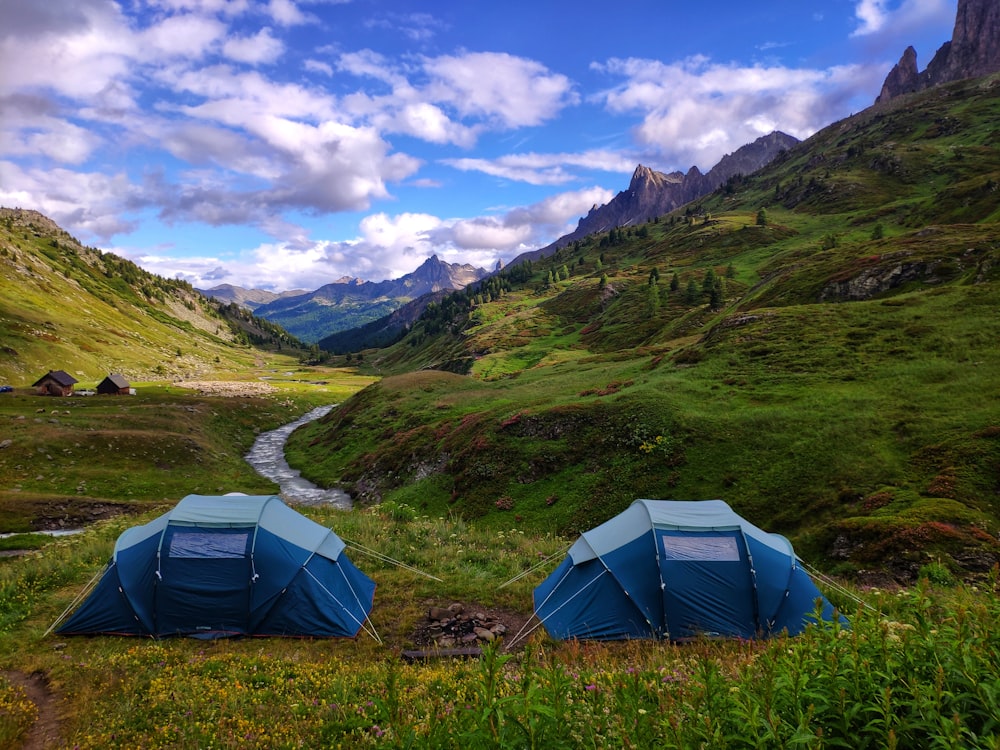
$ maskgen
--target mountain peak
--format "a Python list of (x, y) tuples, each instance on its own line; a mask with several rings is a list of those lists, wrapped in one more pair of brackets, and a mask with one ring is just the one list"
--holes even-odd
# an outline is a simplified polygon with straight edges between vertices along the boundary
[(608, 203), (600, 206), (594, 205), (586, 215), (580, 219), (575, 230), (543, 248), (519, 255), (511, 261), (511, 265), (530, 259), (545, 257), (560, 248), (588, 235), (620, 227), (640, 224), (671, 211), (716, 189), (737, 174), (748, 175), (762, 168), (781, 153), (798, 143), (798, 139), (779, 131), (765, 135), (725, 156), (705, 175), (695, 165), (685, 174), (678, 171), (664, 174), (640, 163), (634, 171), (628, 189), (619, 193)]
[(923, 90), (938, 85), (968, 78), (976, 78), (1000, 71), (1000, 4), (995, 0), (959, 0), (952, 39), (941, 46), (924, 72), (918, 72), (916, 53), (912, 46), (905, 50), (900, 60), (889, 73), (875, 103), (884, 103), (898, 96)]

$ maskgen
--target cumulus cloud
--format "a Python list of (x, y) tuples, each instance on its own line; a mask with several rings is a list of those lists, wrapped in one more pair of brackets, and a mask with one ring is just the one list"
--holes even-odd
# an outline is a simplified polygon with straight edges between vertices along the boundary
[(564, 75), (551, 72), (543, 65), (535, 61), (502, 53), (487, 52), (429, 58), (424, 61), (424, 69), (432, 78), (428, 91), (435, 101), (446, 102), (465, 116), (476, 116), (498, 121), (504, 127), (519, 127), (537, 125), (552, 117), (565, 107), (576, 103), (578, 99), (571, 81)]
[(492, 251), (494, 261), (504, 256), (510, 257), (522, 251), (543, 246), (572, 230), (580, 217), (584, 215), (595, 205), (602, 205), (613, 197), (613, 191), (595, 187), (577, 191), (570, 191), (552, 196), (532, 205), (514, 208), (499, 216), (485, 216), (445, 222), (431, 233), (435, 245), (454, 248), (464, 251)]
[(301, 25), (315, 20), (310, 15), (302, 11), (293, 0), (268, 0), (266, 7), (266, 12), (273, 21), (279, 25), (287, 27)]
[[(713, 166), (721, 156), (776, 128), (803, 138), (845, 112), (861, 91), (869, 103), (887, 69), (865, 63), (818, 69), (726, 64), (702, 56), (671, 62), (637, 58), (613, 59), (591, 66), (608, 81), (608, 89), (585, 99), (557, 56), (550, 65), (516, 54), (445, 47), (448, 23), (431, 14), (396, 14), (356, 3), (332, 10), (341, 0), (49, 0), (33, 3), (7, 3), (0, 35), (0, 158), (4, 158), (0, 203), (36, 207), (76, 234), (107, 241), (153, 215), (168, 226), (248, 226), (260, 231), (260, 245), (233, 263), (231, 283), (309, 286), (309, 276), (331, 280), (347, 274), (374, 280), (410, 272), (429, 255), (489, 267), (526, 249), (543, 246), (570, 230), (592, 205), (610, 200), (611, 193), (599, 187), (568, 191), (592, 183), (596, 172), (627, 176), (637, 163)], [(941, 22), (956, 0), (853, 0), (856, 45), (873, 46), (901, 30)], [(461, 180), (463, 172), (487, 175), (512, 194), (518, 186), (558, 186), (564, 191), (543, 201), (500, 211), (455, 199), (457, 217), (430, 206), (431, 190)], [(157, 271), (194, 280), (219, 280), (229, 263), (208, 253), (188, 262), (132, 247)], [(331, 36), (303, 45), (321, 13), (328, 32), (343, 11), (353, 11), (354, 29), (392, 39), (391, 53), (349, 48), (350, 38)], [(590, 146), (574, 152), (539, 127), (565, 117), (577, 131), (587, 131), (592, 108), (599, 108), (628, 122), (585, 135)], [(372, 211), (348, 241), (320, 240), (305, 230), (323, 216)], [(418, 194), (420, 209), (391, 208), (393, 200)]]
[(855, 16), (858, 21), (858, 26), (851, 35), (855, 37), (863, 37), (890, 34), (896, 38), (902, 37), (920, 28), (937, 27), (950, 22), (955, 16), (954, 0), (904, 0), (894, 7), (890, 0), (858, 0), (855, 9)]
[(701, 55), (670, 64), (646, 59), (612, 59), (593, 68), (610, 76), (621, 78), (623, 82), (601, 95), (606, 107), (614, 113), (639, 113), (641, 121), (632, 131), (639, 144), (657, 151), (664, 161), (707, 169), (728, 153), (776, 129), (804, 139), (842, 114), (847, 103), (859, 93), (875, 89), (885, 73), (877, 66), (852, 65), (818, 69), (718, 64)]
[(254, 65), (273, 62), (279, 58), (284, 51), (284, 43), (274, 37), (270, 28), (266, 27), (253, 36), (229, 38), (223, 45), (223, 53), (229, 58), (236, 61)]
[(569, 79), (532, 60), (499, 53), (477, 53), (421, 58), (419, 68), (415, 70), (368, 49), (339, 55), (337, 62), (337, 71), (384, 85), (384, 90), (363, 90), (344, 96), (342, 106), (353, 116), (367, 120), (385, 132), (409, 135), (431, 143), (452, 144), (467, 148), (475, 144), (480, 135), (489, 130), (505, 130), (538, 125), (558, 115), (561, 110), (577, 103), (578, 98)]
[(888, 0), (860, 0), (855, 9), (855, 15), (860, 24), (854, 34), (860, 36), (880, 31), (885, 25), (889, 17), (888, 8)]
[(32, 208), (41, 211), (63, 227), (69, 227), (83, 235), (107, 240), (116, 234), (134, 231), (137, 223), (124, 217), (123, 208), (140, 209), (149, 205), (142, 188), (132, 185), (124, 173), (110, 174), (74, 171), (65, 169), (40, 169), (26, 170), (11, 162), (0, 162), (0, 174), (5, 175), (0, 187), (0, 205)]
[(360, 220), (356, 237), (343, 241), (313, 240), (292, 226), (285, 226), (286, 240), (261, 244), (231, 259), (214, 256), (175, 257), (161, 249), (119, 248), (115, 250), (157, 274), (185, 279), (200, 289), (223, 283), (270, 290), (314, 289), (347, 276), (371, 281), (398, 278), (414, 270), (433, 254), (449, 263), (467, 263), (490, 270), (499, 260), (508, 261), (521, 252), (540, 247), (571, 231), (592, 206), (604, 204), (614, 196), (611, 191), (595, 187), (553, 195), (533, 205), (515, 208), (501, 214), (450, 220), (425, 213), (407, 212), (392, 215), (379, 211)]

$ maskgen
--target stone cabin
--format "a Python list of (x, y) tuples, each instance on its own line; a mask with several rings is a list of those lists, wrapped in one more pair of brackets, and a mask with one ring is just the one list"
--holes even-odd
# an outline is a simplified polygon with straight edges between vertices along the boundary
[(32, 386), (38, 395), (65, 396), (69, 396), (73, 394), (73, 387), (78, 381), (66, 372), (61, 370), (50, 370), (47, 374), (38, 379)]
[(96, 390), (97, 394), (124, 395), (130, 395), (130, 383), (123, 375), (116, 373), (111, 373), (97, 385)]

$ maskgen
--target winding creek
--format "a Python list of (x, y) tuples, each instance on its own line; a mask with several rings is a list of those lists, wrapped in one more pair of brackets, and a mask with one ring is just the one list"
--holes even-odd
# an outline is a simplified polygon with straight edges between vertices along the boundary
[(300, 471), (290, 467), (284, 456), (284, 448), (290, 434), (299, 426), (323, 417), (332, 410), (333, 404), (316, 408), (294, 421), (279, 428), (259, 435), (245, 459), (260, 475), (278, 484), (280, 488), (279, 493), (287, 502), (308, 505), (328, 504), (345, 509), (352, 509), (352, 501), (349, 495), (338, 489), (324, 489), (301, 477)]
[[(294, 421), (274, 430), (259, 435), (251, 449), (244, 458), (260, 475), (279, 484), (279, 494), (290, 504), (314, 505), (328, 504), (348, 511), (354, 506), (348, 494), (336, 489), (324, 489), (301, 477), (299, 471), (291, 468), (284, 457), (284, 448), (289, 436), (297, 427), (324, 416), (332, 410), (333, 404), (316, 408)], [(32, 533), (56, 536), (80, 533), (85, 528), (68, 528), (64, 529), (36, 531)], [(26, 552), (19, 550), (0, 550), (0, 557), (18, 556)], [(19, 536), (20, 532), (0, 533), (0, 539)]]

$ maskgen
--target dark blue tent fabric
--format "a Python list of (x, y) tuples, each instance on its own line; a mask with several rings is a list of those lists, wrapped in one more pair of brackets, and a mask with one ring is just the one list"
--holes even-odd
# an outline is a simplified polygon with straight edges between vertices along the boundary
[(609, 640), (640, 638), (683, 640), (702, 636), (754, 638), (785, 632), (797, 635), (815, 615), (816, 601), (821, 602), (821, 618), (828, 620), (839, 616), (802, 568), (787, 538), (762, 531), (735, 513), (722, 501), (672, 501), (638, 500), (619, 515), (580, 536), (558, 568), (534, 590), (535, 613), (552, 637)]
[(333, 533), (289, 508), (277, 496), (191, 496), (184, 498), (174, 509), (146, 525), (129, 529), (118, 538), (112, 559), (94, 590), (58, 632), (62, 634), (102, 634), (215, 637), (251, 635), (330, 637), (354, 637), (365, 624), (373, 603), (375, 584), (343, 554), (345, 544)]

